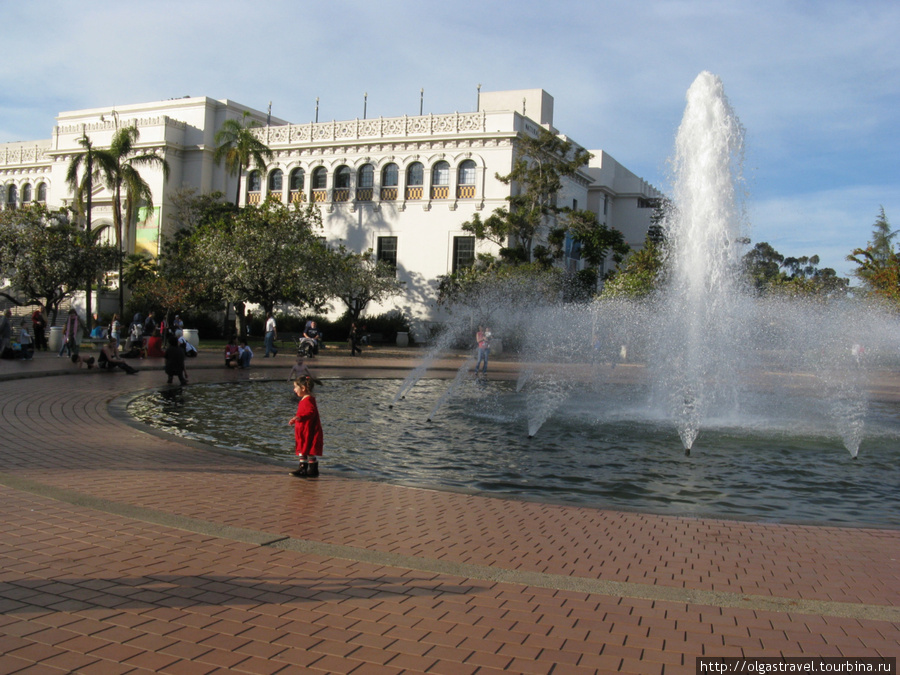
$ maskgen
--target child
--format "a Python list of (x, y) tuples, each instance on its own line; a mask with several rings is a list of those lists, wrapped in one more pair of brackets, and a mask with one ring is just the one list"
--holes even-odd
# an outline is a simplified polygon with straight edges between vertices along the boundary
[(289, 473), (295, 477), (307, 477), (315, 478), (319, 476), (317, 457), (323, 455), (323, 433), (316, 402), (312, 394), (315, 385), (313, 379), (307, 376), (296, 379), (293, 385), (294, 391), (300, 399), (296, 414), (288, 423), (294, 427), (295, 443), (295, 452), (300, 458), (298, 469)]
[(315, 385), (322, 386), (322, 381), (314, 377), (314, 376), (305, 363), (302, 356), (298, 356), (288, 378), (291, 382), (305, 377), (309, 377)]

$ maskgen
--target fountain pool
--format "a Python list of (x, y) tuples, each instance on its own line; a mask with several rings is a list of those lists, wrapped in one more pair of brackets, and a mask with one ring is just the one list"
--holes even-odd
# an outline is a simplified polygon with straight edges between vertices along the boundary
[[(864, 453), (856, 461), (849, 456), (833, 424), (828, 424), (829, 408), (811, 399), (801, 418), (773, 415), (774, 402), (764, 394), (749, 402), (740, 419), (716, 418), (706, 420), (702, 461), (682, 454), (665, 412), (653, 413), (643, 403), (648, 393), (644, 385), (572, 385), (534, 438), (528, 438), (530, 411), (527, 392), (517, 390), (516, 381), (477, 381), (467, 377), (430, 423), (427, 419), (448, 386), (448, 381), (422, 380), (391, 408), (399, 380), (330, 380), (316, 392), (326, 436), (323, 479), (336, 473), (412, 486), (465, 490), (551, 502), (677, 515), (900, 528), (900, 461), (899, 404), (872, 402)], [(249, 381), (165, 389), (137, 398), (128, 408), (134, 417), (157, 428), (223, 448), (292, 463), (292, 436), (286, 422), (296, 409), (296, 399), (286, 382)], [(242, 420), (254, 420), (252, 425), (236, 422), (233, 412), (239, 404)]]

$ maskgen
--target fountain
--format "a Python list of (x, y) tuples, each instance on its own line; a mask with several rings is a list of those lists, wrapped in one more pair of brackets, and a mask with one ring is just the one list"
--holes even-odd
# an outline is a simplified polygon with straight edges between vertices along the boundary
[[(664, 513), (900, 527), (900, 453), (900, 408), (890, 393), (873, 395), (872, 373), (899, 368), (897, 319), (858, 301), (831, 302), (757, 298), (744, 291), (739, 272), (746, 227), (740, 167), (744, 132), (716, 76), (702, 72), (690, 88), (673, 161), (673, 210), (666, 222), (670, 260), (667, 284), (646, 302), (596, 301), (589, 305), (563, 304), (545, 297), (526, 279), (507, 278), (456, 308), (437, 344), (403, 382), (335, 381), (318, 399), (326, 431), (326, 467), (383, 480), (528, 496), (550, 501), (639, 509)], [(288, 417), (294, 401), (283, 395), (283, 383), (257, 383), (258, 393), (243, 398), (246, 415), (258, 422), (245, 437), (234, 426), (228, 396), (192, 385), (181, 401), (147, 400), (135, 406), (135, 414), (151, 424), (234, 449), (288, 458), (291, 445), (271, 404), (281, 395)], [(517, 342), (518, 370), (499, 377), (492, 366), (486, 378), (474, 378), (471, 358), (461, 363), (452, 381), (429, 379), (428, 370), (451, 346), (472, 343), (477, 325), (485, 323), (504, 340), (504, 350)]]

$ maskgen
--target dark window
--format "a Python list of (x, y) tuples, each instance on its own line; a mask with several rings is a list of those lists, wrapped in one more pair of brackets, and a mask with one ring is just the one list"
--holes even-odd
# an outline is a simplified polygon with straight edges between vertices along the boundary
[(327, 170), (323, 167), (320, 166), (315, 169), (312, 174), (312, 189), (325, 189), (327, 181)]
[(424, 183), (424, 167), (422, 163), (418, 162), (414, 162), (407, 168), (407, 186), (422, 186)]
[(11, 208), (15, 208), (18, 200), (18, 191), (16, 185), (9, 185), (7, 193), (7, 206)]
[(248, 188), (250, 192), (259, 192), (261, 188), (261, 177), (259, 171), (254, 171), (249, 174), (248, 179)]
[(303, 168), (294, 168), (290, 175), (290, 190), (293, 191), (304, 190), (305, 174)]
[(370, 164), (366, 164), (359, 168), (358, 177), (358, 187), (363, 188), (371, 188), (374, 184), (374, 167)]
[(475, 185), (476, 179), (476, 163), (472, 160), (465, 160), (459, 165), (458, 174), (458, 183), (461, 185)]
[(283, 187), (283, 173), (280, 169), (276, 169), (269, 174), (268, 185), (268, 190), (274, 192), (281, 192)]
[(397, 187), (399, 182), (399, 169), (398, 165), (394, 163), (390, 163), (385, 166), (382, 171), (382, 187)]
[(395, 236), (386, 236), (377, 238), (377, 246), (376, 257), (379, 262), (383, 262), (396, 272), (397, 262), (397, 250), (398, 238)]
[(37, 201), (44, 203), (47, 199), (47, 187), (45, 183), (39, 183), (37, 190)]
[(441, 186), (449, 185), (450, 164), (445, 161), (440, 161), (433, 166), (432, 185)]
[(452, 272), (456, 272), (462, 268), (471, 267), (475, 261), (475, 236), (455, 236), (453, 242), (453, 249)]
[(335, 171), (334, 186), (335, 189), (345, 189), (350, 187), (350, 181), (351, 173), (349, 167), (345, 166), (341, 166)]

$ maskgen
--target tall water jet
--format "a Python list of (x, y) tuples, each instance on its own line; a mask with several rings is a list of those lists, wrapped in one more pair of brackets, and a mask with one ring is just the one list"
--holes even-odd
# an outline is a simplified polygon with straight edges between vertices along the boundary
[(673, 170), (673, 205), (665, 224), (669, 246), (670, 277), (662, 298), (662, 318), (655, 351), (662, 392), (685, 449), (689, 453), (711, 404), (729, 393), (735, 369), (739, 367), (740, 301), (738, 289), (743, 218), (742, 200), (739, 192), (744, 132), (725, 95), (720, 78), (708, 72), (702, 72), (687, 92), (687, 105), (677, 134)]

